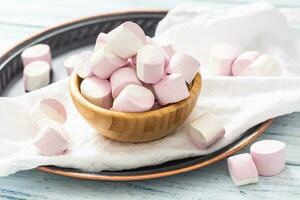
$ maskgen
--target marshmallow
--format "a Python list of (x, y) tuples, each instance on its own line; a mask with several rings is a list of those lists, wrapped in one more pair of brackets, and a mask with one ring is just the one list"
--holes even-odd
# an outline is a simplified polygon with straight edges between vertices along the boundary
[(216, 142), (225, 135), (225, 130), (223, 126), (222, 127), (222, 122), (213, 113), (207, 112), (200, 116), (196, 119), (190, 122), (188, 130), (189, 136), (193, 144), (194, 144), (201, 149), (206, 149)]
[(64, 66), (69, 76), (70, 75), (71, 75), (74, 70), (75, 70), (76, 66), (80, 61), (81, 63), (80, 58), (80, 56), (78, 55), (73, 55), (69, 57), (64, 61)]
[(233, 63), (237, 56), (237, 52), (236, 48), (230, 45), (221, 43), (217, 43), (219, 44), (214, 45), (210, 53), (209, 64), (209, 69), (210, 71), (213, 75), (230, 76), (232, 71), (231, 67)]
[(254, 162), (251, 157), (249, 153), (243, 153), (245, 154), (241, 154), (229, 157), (227, 160), (228, 167), (231, 178), (235, 185), (239, 186), (248, 184), (258, 182), (258, 173)]
[(237, 57), (237, 58), (234, 62), (232, 66), (232, 73), (234, 76), (238, 76), (257, 58), (260, 54), (259, 52), (253, 51), (246, 51)]
[(23, 75), (23, 77), (24, 87), (26, 91), (31, 91), (42, 88), (42, 87), (47, 86), (50, 82), (50, 73), (51, 69), (49, 64), (47, 62), (43, 61), (35, 61), (30, 63), (29, 63), (24, 70)]
[(112, 51), (113, 52), (120, 57), (124, 59), (127, 59), (137, 54), (138, 50), (144, 45), (147, 43), (145, 34), (143, 30), (135, 23), (128, 21), (122, 24), (116, 28), (109, 32), (108, 44)]
[(67, 118), (67, 114), (64, 106), (61, 102), (56, 99), (52, 98), (44, 98), (39, 101), (30, 108), (28, 113), (30, 117), (33, 122), (37, 122), (38, 120), (45, 119), (49, 119), (60, 123), (64, 123), (65, 122)]
[(186, 54), (180, 53), (175, 53), (172, 57), (168, 65), (165, 70), (168, 74), (177, 73), (178, 73), (182, 74), (184, 78), (187, 83), (191, 83), (199, 69), (200, 65), (200, 64), (197, 60), (190, 56)]
[(151, 109), (154, 103), (154, 97), (151, 91), (148, 89), (142, 86), (134, 84), (129, 84), (124, 88), (114, 101), (113, 104), (113, 110), (125, 112), (140, 112), (147, 111)]
[(82, 95), (89, 101), (94, 104), (101, 107), (108, 109), (110, 109), (112, 104), (111, 87), (111, 86), (108, 80), (104, 80), (97, 77), (89, 77), (85, 79), (84, 79), (81, 84), (80, 86)]
[(42, 129), (38, 134), (33, 143), (34, 145), (39, 151), (42, 155), (47, 156), (55, 156), (63, 154), (64, 151), (68, 148), (69, 144), (66, 131), (62, 128), (60, 124), (58, 124), (52, 125), (55, 123), (52, 123)]
[(161, 105), (166, 105), (168, 104), (177, 102), (187, 98), (189, 95), (189, 91), (184, 79), (182, 75), (177, 73), (172, 74), (167, 76), (164, 76), (161, 81), (153, 85), (154, 90), (158, 100)]
[(127, 85), (132, 84), (142, 85), (142, 83), (137, 78), (135, 69), (131, 67), (125, 67), (120, 69), (119, 69), (112, 74), (110, 78), (110, 81), (112, 90), (112, 94), (113, 98), (116, 98), (119, 94)]
[(165, 54), (164, 50), (160, 47), (155, 45), (146, 45), (139, 49), (136, 60), (137, 64), (136, 67), (137, 71), (137, 75), (140, 80), (146, 83), (152, 83), (152, 84), (156, 83), (162, 78), (164, 74), (165, 58)]
[(172, 45), (162, 45), (161, 47), (163, 48), (166, 54), (167, 58), (167, 60), (170, 60), (175, 53), (175, 51)]
[(51, 51), (49, 46), (45, 44), (38, 44), (27, 48), (22, 52), (21, 57), (23, 64), (24, 68), (25, 67), (30, 63), (34, 61), (44, 61), (48, 63), (51, 68), (52, 57), (51, 59)]
[(285, 144), (282, 142), (274, 140), (263, 140), (255, 143), (251, 145), (250, 150), (251, 155), (256, 165), (258, 172), (259, 175), (266, 176), (273, 176), (278, 174), (284, 169), (285, 165)]
[(91, 63), (91, 57), (93, 56), (93, 52), (91, 51), (84, 51), (80, 53), (78, 58), (79, 58), (75, 68), (77, 75), (83, 79), (84, 79), (93, 75)]
[(241, 75), (246, 76), (280, 76), (281, 74), (281, 67), (280, 65), (274, 57), (267, 55), (261, 55), (241, 73)]
[(157, 45), (151, 37), (147, 36), (146, 37), (146, 43), (150, 45)]
[(114, 71), (126, 65), (127, 61), (121, 58), (112, 52), (108, 45), (103, 45), (99, 50), (95, 52), (91, 58), (91, 64), (93, 73), (98, 77), (102, 79), (108, 79)]
[(108, 34), (104, 33), (100, 33), (97, 38), (94, 50), (95, 51), (99, 50), (103, 45), (107, 44), (108, 38)]

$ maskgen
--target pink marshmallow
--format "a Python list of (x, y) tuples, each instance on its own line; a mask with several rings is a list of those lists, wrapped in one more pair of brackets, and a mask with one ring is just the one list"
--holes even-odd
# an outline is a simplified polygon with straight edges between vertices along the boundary
[(67, 114), (64, 106), (61, 102), (56, 99), (52, 98), (44, 98), (39, 101), (30, 108), (28, 113), (30, 117), (33, 122), (37, 122), (38, 120), (45, 119), (49, 119), (60, 123), (64, 123), (67, 119)]
[(239, 186), (248, 184), (258, 182), (258, 173), (254, 162), (251, 157), (249, 153), (243, 153), (245, 154), (241, 154), (229, 157), (227, 160), (228, 167), (231, 178), (235, 185)]
[(80, 58), (80, 56), (76, 54), (77, 55), (73, 55), (67, 58), (64, 62), (64, 66), (69, 76), (70, 75), (71, 75), (74, 70), (75, 70), (76, 66), (80, 61), (81, 63)]
[(85, 78), (89, 77), (93, 75), (92, 70), (91, 63), (91, 59), (93, 55), (93, 52), (91, 51), (84, 51), (80, 53), (78, 58), (79, 58), (77, 63), (76, 64), (75, 70), (78, 76), (84, 79)]
[(91, 60), (92, 72), (98, 77), (102, 79), (108, 79), (114, 71), (126, 65), (127, 61), (121, 58), (112, 52), (110, 48), (106, 45), (102, 46), (99, 50), (95, 52), (91, 58)]
[(190, 56), (186, 54), (180, 53), (175, 53), (172, 57), (168, 65), (165, 70), (168, 74), (177, 73), (178, 73), (182, 74), (184, 78), (187, 83), (191, 83), (191, 82), (194, 78), (196, 74), (199, 70), (200, 64), (197, 60)]
[(132, 84), (142, 85), (142, 83), (138, 80), (135, 69), (131, 67), (125, 67), (117, 70), (111, 75), (110, 80), (111, 85), (112, 89), (112, 94), (113, 98), (116, 98), (119, 94), (127, 85)]
[(95, 51), (99, 50), (102, 46), (106, 45), (108, 41), (108, 34), (101, 32), (98, 36), (96, 40), (96, 42), (94, 50)]
[(161, 47), (163, 48), (167, 56), (167, 60), (170, 60), (175, 53), (175, 51), (172, 45), (162, 45)]
[(23, 80), (25, 91), (31, 91), (42, 88), (42, 87), (47, 86), (50, 82), (50, 74), (51, 68), (49, 64), (47, 62), (43, 61), (36, 61), (29, 63), (26, 67), (23, 72)]
[(34, 145), (39, 151), (42, 155), (47, 156), (55, 156), (63, 154), (66, 149), (68, 148), (69, 144), (66, 131), (58, 124), (57, 123), (54, 127), (52, 122), (51, 123), (40, 131), (35, 139), (33, 143)]
[(151, 109), (154, 103), (154, 97), (151, 91), (144, 87), (139, 85), (133, 84), (129, 84), (124, 88), (114, 101), (113, 104), (113, 110), (125, 112), (142, 112), (147, 111)]
[(217, 116), (212, 113), (207, 112), (190, 122), (188, 131), (189, 135), (190, 138), (193, 144), (194, 144), (201, 149), (206, 149), (215, 143), (225, 135), (225, 130), (223, 126), (221, 121), (219, 120)]
[(189, 95), (189, 91), (185, 81), (182, 75), (180, 74), (175, 73), (170, 75), (169, 75), (162, 78), (162, 80), (157, 83), (153, 85), (154, 90), (158, 100), (161, 105), (166, 105), (168, 104), (177, 102), (187, 98)]
[(45, 44), (38, 44), (27, 48), (22, 52), (21, 56), (23, 64), (24, 68), (25, 67), (30, 63), (34, 61), (44, 61), (48, 63), (50, 67), (52, 62), (51, 51), (49, 45)]
[(232, 75), (235, 76), (239, 76), (250, 64), (254, 62), (254, 61), (260, 54), (259, 52), (253, 51), (246, 51), (237, 57), (237, 58), (234, 62), (232, 66)]
[(237, 56), (237, 50), (236, 48), (232, 46), (227, 44), (219, 43), (220, 44), (216, 44), (212, 49), (210, 53), (209, 65), (209, 69), (210, 71), (213, 75), (228, 76), (232, 75), (232, 70), (231, 68), (233, 63)]
[(81, 84), (80, 86), (82, 95), (89, 101), (94, 104), (101, 107), (108, 109), (110, 109), (112, 104), (111, 87), (111, 86), (108, 80), (104, 80), (97, 77), (89, 77), (85, 79), (84, 79)]
[(153, 45), (144, 45), (138, 52), (136, 60), (137, 64), (136, 66), (138, 78), (145, 83), (149, 83), (153, 84), (158, 82), (159, 81), (160, 81), (164, 74), (165, 58), (165, 53), (163, 49), (161, 47)]
[(128, 21), (122, 24), (108, 33), (109, 37), (108, 42), (108, 44), (112, 51), (113, 52), (120, 57), (124, 59), (127, 59), (137, 54), (138, 50), (144, 45), (147, 43), (145, 34), (143, 30), (135, 23)]
[(253, 159), (256, 165), (258, 172), (259, 175), (266, 176), (274, 176), (282, 172), (285, 167), (285, 147), (286, 145), (282, 142), (274, 140), (261, 140), (251, 145), (250, 152)]

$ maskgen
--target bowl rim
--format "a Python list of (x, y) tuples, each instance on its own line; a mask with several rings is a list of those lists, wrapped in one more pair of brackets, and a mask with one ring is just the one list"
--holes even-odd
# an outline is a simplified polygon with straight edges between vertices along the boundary
[[(95, 105), (87, 100), (81, 93), (79, 87), (80, 86), (79, 81), (82, 81), (82, 78), (79, 77), (76, 73), (77, 72), (73, 72), (70, 78), (69, 83), (69, 91), (72, 97), (79, 101), (83, 105), (96, 112), (108, 116), (116, 116), (130, 118), (136, 118), (148, 116), (158, 115), (162, 115), (162, 113), (168, 113), (172, 111), (174, 111), (181, 107), (185, 105), (190, 101), (195, 98), (198, 91), (200, 92), (201, 90), (202, 80), (200, 72), (197, 72), (191, 84), (191, 87), (189, 91), (190, 95), (185, 99), (180, 101), (163, 107), (158, 109), (142, 112), (125, 112), (109, 110), (96, 105)], [(199, 82), (201, 84), (196, 84)]]

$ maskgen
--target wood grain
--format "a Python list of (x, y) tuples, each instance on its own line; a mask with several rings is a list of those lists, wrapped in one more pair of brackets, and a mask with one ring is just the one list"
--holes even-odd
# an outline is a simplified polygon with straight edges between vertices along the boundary
[(87, 101), (82, 95), (79, 88), (82, 80), (74, 72), (69, 83), (69, 89), (72, 100), (76, 108), (86, 121), (99, 133), (111, 139), (121, 142), (133, 142), (135, 143), (153, 141), (169, 135), (185, 121), (195, 106), (198, 99), (201, 88), (201, 77), (199, 72), (195, 77), (191, 85), (190, 96), (184, 100), (164, 107), (156, 110), (139, 113), (129, 113), (113, 111), (101, 108)]

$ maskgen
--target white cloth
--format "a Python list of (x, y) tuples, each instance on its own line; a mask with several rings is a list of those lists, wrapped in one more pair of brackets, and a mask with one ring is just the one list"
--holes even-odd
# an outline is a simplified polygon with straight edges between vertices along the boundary
[[(300, 55), (298, 51), (298, 43), (291, 35), (283, 14), (277, 10), (271, 5), (263, 3), (257, 3), (234, 8), (226, 13), (216, 12), (210, 9), (199, 7), (179, 7), (174, 9), (160, 23), (157, 29), (157, 40), (162, 43), (173, 43), (177, 50), (187, 52), (199, 59), (202, 64), (202, 70), (204, 74), (210, 49), (215, 42), (226, 42), (237, 46), (241, 52), (250, 49), (272, 54), (278, 58), (284, 69), (284, 77), (219, 77), (203, 76), (203, 87), (198, 104), (188, 121), (206, 110), (212, 111), (218, 115), (224, 123), (226, 131), (226, 136), (207, 150), (199, 150), (188, 139), (185, 126), (180, 127), (174, 134), (158, 141), (141, 144), (127, 144), (111, 141), (101, 136), (85, 123), (72, 104), (67, 91), (67, 78), (42, 89), (14, 98), (0, 98), (0, 119), (1, 123), (0, 138), (0, 176), (5, 176), (21, 170), (31, 169), (41, 165), (52, 165), (75, 168), (86, 171), (119, 170), (158, 164), (171, 160), (210, 153), (230, 143), (242, 133), (251, 127), (268, 119), (300, 110), (300, 78), (296, 77), (300, 74), (299, 61)], [(60, 156), (50, 157), (41, 156), (31, 144), (33, 137), (32, 128), (27, 115), (27, 110), (29, 106), (41, 98), (49, 96), (59, 98), (66, 104), (68, 119), (64, 126), (69, 131), (71, 138), (70, 147), (66, 153)]]

